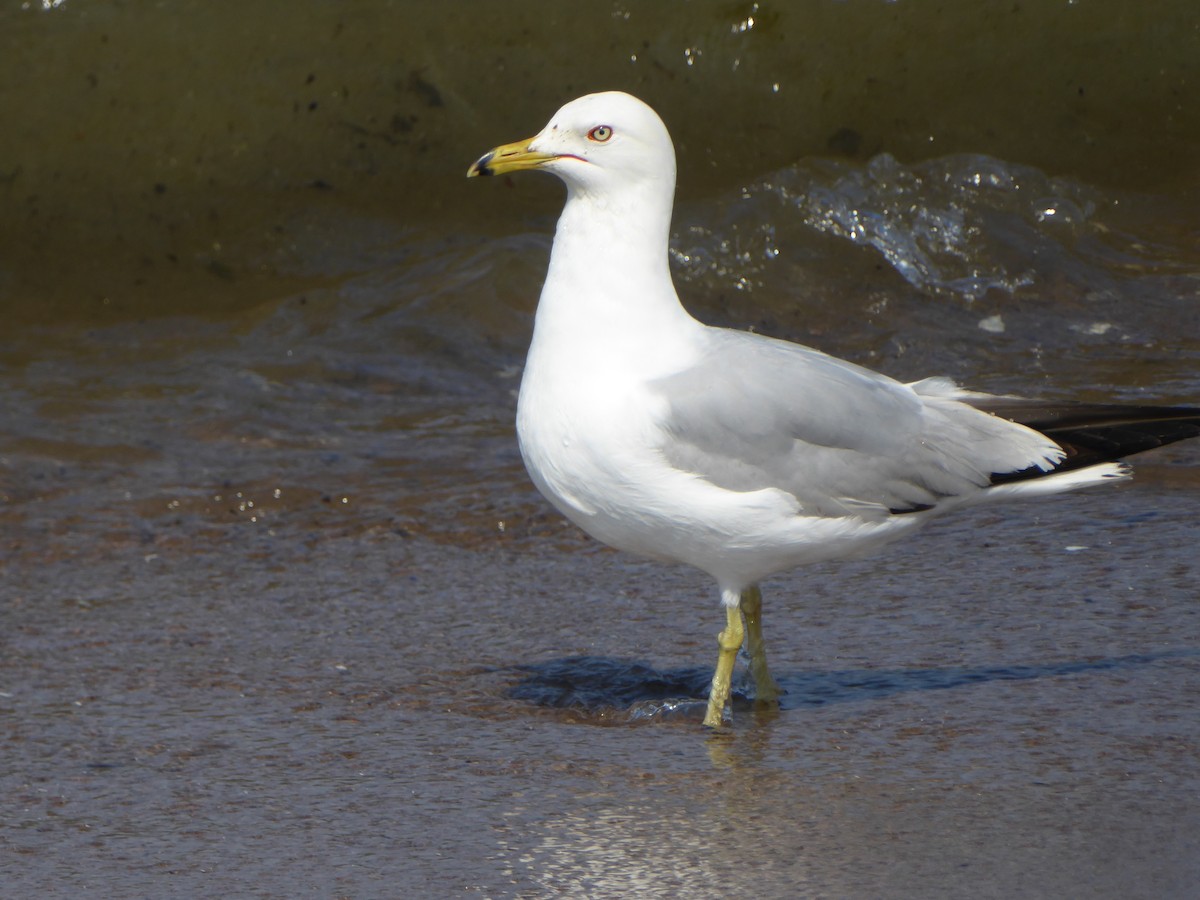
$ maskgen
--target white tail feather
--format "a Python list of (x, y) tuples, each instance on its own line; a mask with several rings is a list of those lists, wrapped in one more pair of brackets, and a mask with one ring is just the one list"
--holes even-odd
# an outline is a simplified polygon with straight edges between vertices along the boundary
[(1118, 462), (1109, 462), (1078, 469), (1070, 470), (1031, 479), (998, 485), (986, 490), (984, 500), (1044, 496), (1077, 490), (1100, 484), (1129, 479), (1132, 475), (1132, 467), (1127, 464)]

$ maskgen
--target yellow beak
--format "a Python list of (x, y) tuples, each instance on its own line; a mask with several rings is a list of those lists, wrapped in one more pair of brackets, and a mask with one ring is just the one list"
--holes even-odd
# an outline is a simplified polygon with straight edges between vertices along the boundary
[(497, 147), (487, 153), (468, 168), (467, 177), (489, 176), (517, 171), (537, 169), (549, 161), (559, 158), (556, 154), (542, 153), (531, 149), (530, 145), (535, 138), (531, 138)]

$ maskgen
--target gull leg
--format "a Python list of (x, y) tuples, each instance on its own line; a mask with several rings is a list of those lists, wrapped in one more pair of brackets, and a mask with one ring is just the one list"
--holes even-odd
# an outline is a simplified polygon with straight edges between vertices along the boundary
[(724, 710), (730, 696), (732, 673), (737, 654), (742, 644), (744, 633), (741, 610), (736, 606), (726, 606), (727, 620), (726, 627), (718, 635), (719, 652), (717, 665), (713, 677), (704, 725), (715, 728), (722, 726)]
[(755, 683), (755, 697), (758, 702), (769, 703), (777, 703), (781, 691), (769, 672), (762, 635), (761, 610), (762, 603), (761, 592), (757, 585), (753, 585), (741, 594), (740, 607), (745, 616), (747, 650), (750, 657), (749, 668)]

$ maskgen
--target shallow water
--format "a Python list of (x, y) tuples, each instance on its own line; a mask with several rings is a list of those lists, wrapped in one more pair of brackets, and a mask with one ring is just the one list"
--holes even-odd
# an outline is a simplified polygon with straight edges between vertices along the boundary
[[(558, 104), (591, 87), (626, 86), (656, 103), (676, 135), (682, 178), (671, 253), (682, 295), (702, 320), (794, 338), (906, 379), (945, 373), (977, 388), (1089, 399), (1197, 404), (1200, 388), (1200, 216), (1197, 205), (1196, 33), (1183, 3), (1136, 15), (1118, 4), (1058, 4), (990, 21), (985, 49), (969, 16), (894, 4), (808, 3), (804, 22), (765, 5), (692, 4), (690, 17), (632, 5), (548, 16), (540, 4), (479, 5), (469, 24), (408, 4), (257, 5), (235, 17), (203, 3), (154, 8), (72, 0), (0, 10), (0, 99), (12, 112), (0, 141), (1, 301), (11, 324), (0, 338), (0, 753), (0, 871), (13, 894), (641, 896), (1188, 897), (1199, 876), (1200, 648), (1195, 555), (1200, 448), (1184, 443), (1140, 458), (1132, 485), (950, 518), (879, 558), (791, 573), (765, 586), (768, 650), (786, 695), (777, 713), (738, 698), (731, 733), (709, 736), (698, 725), (722, 616), (707, 577), (600, 549), (550, 510), (527, 483), (512, 435), (515, 390), (562, 189), (545, 178), (465, 182), (465, 167), (490, 145), (535, 132)], [(600, 37), (591, 69), (557, 36), (576, 26)]]

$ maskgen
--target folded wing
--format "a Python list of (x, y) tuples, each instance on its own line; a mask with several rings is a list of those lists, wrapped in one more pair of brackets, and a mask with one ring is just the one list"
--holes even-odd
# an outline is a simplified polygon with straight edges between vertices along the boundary
[(931, 509), (951, 499), (962, 501), (995, 485), (1042, 476), (1064, 468), (1081, 468), (1200, 433), (1200, 410), (1082, 406), (1060, 407), (964, 391), (943, 378), (905, 384), (803, 346), (727, 329), (711, 329), (705, 354), (691, 367), (654, 383), (664, 403), (662, 452), (671, 465), (729, 490), (748, 491), (772, 488), (792, 494), (806, 515), (876, 518)]

